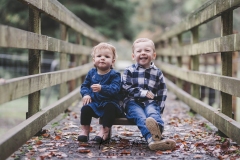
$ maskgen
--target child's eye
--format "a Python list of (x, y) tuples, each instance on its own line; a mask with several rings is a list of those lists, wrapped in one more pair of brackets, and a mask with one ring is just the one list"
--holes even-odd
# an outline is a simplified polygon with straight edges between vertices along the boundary
[(102, 57), (99, 55), (97, 55), (97, 57)]
[(107, 58), (109, 58), (109, 56), (104, 56)]

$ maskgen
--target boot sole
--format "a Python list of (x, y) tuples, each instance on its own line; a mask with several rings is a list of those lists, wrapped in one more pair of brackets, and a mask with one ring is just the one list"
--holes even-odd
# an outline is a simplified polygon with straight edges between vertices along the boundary
[(176, 144), (177, 143), (173, 140), (169, 139), (165, 139), (165, 140), (158, 141), (154, 141), (152, 142), (148, 145), (151, 150), (164, 150), (162, 151), (167, 150), (173, 150), (175, 148)]
[(162, 134), (161, 133), (159, 126), (155, 119), (151, 118), (153, 117), (148, 117), (146, 120), (146, 126), (152, 135), (152, 139), (155, 141), (160, 141), (161, 139)]

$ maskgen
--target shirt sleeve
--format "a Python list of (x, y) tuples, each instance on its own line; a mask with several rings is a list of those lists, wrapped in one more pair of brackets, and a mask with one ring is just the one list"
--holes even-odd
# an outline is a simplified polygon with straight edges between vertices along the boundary
[(101, 89), (100, 94), (104, 96), (109, 97), (113, 96), (119, 93), (120, 92), (121, 84), (121, 78), (120, 73), (116, 73), (112, 75), (111, 76), (111, 80), (112, 80), (110, 85), (101, 85)]
[(133, 77), (134, 79), (133, 75), (130, 70), (126, 69), (123, 74), (122, 79), (122, 87), (124, 94), (130, 97), (138, 98), (142, 97), (146, 97), (147, 91), (148, 90), (145, 90), (135, 84), (134, 86), (133, 81)]
[(159, 105), (162, 109), (165, 107), (165, 101), (167, 97), (167, 89), (164, 77), (162, 72), (160, 72), (158, 88), (157, 93), (157, 98)]
[(91, 69), (86, 76), (86, 77), (83, 83), (82, 83), (80, 92), (83, 98), (85, 95), (90, 95), (91, 93), (90, 84), (91, 86), (91, 78), (90, 74), (91, 76), (90, 72), (91, 74)]

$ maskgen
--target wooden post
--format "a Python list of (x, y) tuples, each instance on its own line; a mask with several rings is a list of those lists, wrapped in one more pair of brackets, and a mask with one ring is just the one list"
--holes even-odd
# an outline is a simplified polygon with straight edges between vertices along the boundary
[[(86, 39), (86, 41), (85, 45), (91, 47), (92, 47), (92, 43), (91, 39), (87, 38), (89, 39)], [(88, 64), (90, 61), (91, 63), (92, 57), (91, 55), (87, 55), (87, 60)]]
[[(67, 54), (65, 53), (60, 53), (60, 70), (67, 69), (68, 67)], [(66, 25), (60, 24), (60, 28), (61, 40), (68, 41), (68, 27)], [(59, 99), (65, 96), (66, 94), (67, 96), (68, 91), (67, 82), (62, 83), (60, 85), (60, 87), (59, 94), (60, 92)]]
[[(224, 36), (229, 35), (233, 33), (233, 10), (228, 10), (230, 11), (227, 11), (221, 15), (221, 25), (222, 27), (221, 32), (221, 36)], [(228, 52), (221, 52), (222, 70), (222, 75), (231, 77), (232, 75), (232, 54)], [(233, 118), (232, 117), (232, 95), (222, 92), (221, 93), (221, 112), (229, 117)]]
[[(178, 56), (177, 59), (177, 65), (180, 69), (182, 66), (182, 56)], [(180, 34), (177, 36), (178, 40), (178, 47), (181, 47), (182, 45), (182, 34)], [(176, 83), (179, 88), (183, 88), (183, 81), (182, 80), (178, 78)]]
[[(199, 56), (197, 55), (193, 56), (190, 57), (191, 65), (191, 70), (198, 71), (199, 69)], [(195, 97), (196, 98), (200, 99), (200, 86), (195, 84), (191, 84), (191, 95)], [(191, 32), (191, 43), (193, 44), (198, 42), (199, 38), (198, 31), (198, 27), (196, 27), (192, 29)]]
[[(29, 63), (28, 71), (29, 69), (29, 75), (32, 75), (41, 73), (41, 50), (29, 49), (28, 59)], [(41, 15), (39, 11), (31, 8), (29, 8), (29, 31), (39, 34), (41, 34)], [(26, 117), (29, 118), (40, 110), (40, 91), (37, 91), (33, 93), (28, 95), (28, 112), (26, 113)], [(33, 87), (35, 86), (30, 86)]]
[[(82, 65), (82, 55), (77, 55), (76, 58), (76, 66), (78, 66)], [(76, 41), (77, 44), (82, 44), (81, 34), (77, 34)], [(82, 83), (82, 79), (80, 76), (78, 79), (77, 77), (76, 84), (77, 87), (81, 85)]]

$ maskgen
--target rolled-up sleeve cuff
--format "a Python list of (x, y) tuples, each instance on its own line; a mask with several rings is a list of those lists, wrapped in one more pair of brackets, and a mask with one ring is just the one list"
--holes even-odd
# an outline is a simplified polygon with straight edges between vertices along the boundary
[(141, 92), (140, 96), (142, 97), (146, 97), (146, 95), (148, 91), (149, 90), (141, 90)]

